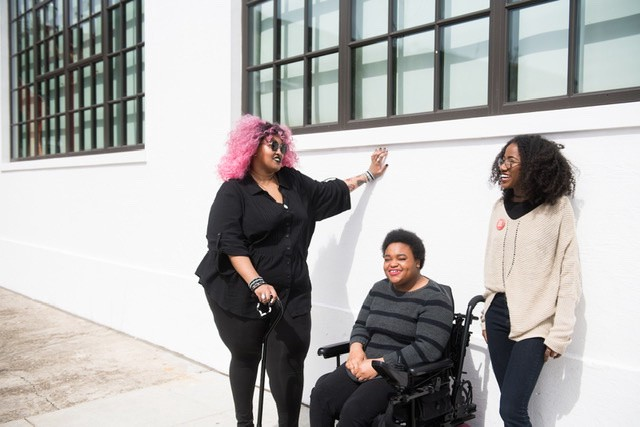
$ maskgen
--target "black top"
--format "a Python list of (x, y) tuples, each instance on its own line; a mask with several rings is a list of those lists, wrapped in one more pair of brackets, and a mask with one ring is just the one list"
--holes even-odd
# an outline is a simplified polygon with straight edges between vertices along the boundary
[(522, 202), (515, 202), (510, 198), (505, 197), (504, 201), (505, 209), (507, 213), (512, 220), (518, 219), (530, 212), (540, 205), (540, 203), (533, 203), (527, 200)]
[(288, 305), (290, 313), (294, 316), (309, 312), (311, 305), (311, 285), (306, 260), (316, 222), (350, 209), (350, 195), (346, 182), (339, 180), (322, 182), (316, 181), (291, 168), (284, 167), (276, 174), (283, 197), (283, 204), (278, 203), (265, 191), (261, 189), (249, 174), (242, 179), (233, 179), (222, 183), (211, 208), (207, 231), (208, 251), (195, 272), (200, 282), (218, 305), (237, 315), (254, 318), (258, 316), (256, 309), (257, 300), (244, 281), (231, 265), (228, 256), (249, 256), (258, 274), (274, 287), (283, 303)]

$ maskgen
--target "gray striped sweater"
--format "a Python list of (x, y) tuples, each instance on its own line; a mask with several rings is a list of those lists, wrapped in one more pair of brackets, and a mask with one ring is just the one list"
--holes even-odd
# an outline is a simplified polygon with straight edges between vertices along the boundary
[(383, 357), (386, 363), (405, 368), (415, 368), (428, 363), (439, 360), (450, 336), (453, 318), (453, 305), (447, 293), (438, 283), (431, 279), (425, 287), (409, 292), (398, 292), (388, 280), (384, 279), (374, 284), (364, 301), (351, 333), (350, 343), (359, 342), (363, 344), (368, 359)]

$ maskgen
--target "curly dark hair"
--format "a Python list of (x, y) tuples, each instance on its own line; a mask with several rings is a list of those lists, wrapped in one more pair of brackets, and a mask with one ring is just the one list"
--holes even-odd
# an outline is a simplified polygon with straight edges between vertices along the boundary
[[(574, 172), (574, 167), (563, 155), (560, 151), (564, 146), (549, 140), (537, 134), (515, 136), (505, 144), (494, 160), (491, 171), (490, 182), (496, 185), (499, 181), (501, 173), (499, 163), (504, 156), (507, 147), (513, 142), (517, 145), (520, 157), (520, 181), (525, 198), (535, 204), (541, 204), (545, 203), (553, 205), (564, 195), (574, 196), (576, 182)], [(507, 189), (502, 191), (505, 199), (513, 198), (513, 189)]]
[(386, 236), (381, 247), (383, 255), (387, 248), (392, 243), (403, 243), (407, 245), (411, 248), (413, 255), (420, 263), (420, 268), (424, 267), (424, 262), (426, 254), (424, 243), (415, 233), (402, 229), (391, 230)]

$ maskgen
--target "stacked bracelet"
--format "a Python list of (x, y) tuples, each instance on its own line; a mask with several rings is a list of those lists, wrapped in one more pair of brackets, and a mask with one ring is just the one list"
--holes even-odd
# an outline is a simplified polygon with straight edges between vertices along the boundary
[(364, 174), (367, 182), (371, 182), (375, 180), (375, 178), (372, 173), (368, 170), (366, 170)]
[(251, 292), (253, 292), (260, 286), (266, 283), (264, 279), (261, 277), (259, 276), (255, 278), (248, 284), (248, 286)]

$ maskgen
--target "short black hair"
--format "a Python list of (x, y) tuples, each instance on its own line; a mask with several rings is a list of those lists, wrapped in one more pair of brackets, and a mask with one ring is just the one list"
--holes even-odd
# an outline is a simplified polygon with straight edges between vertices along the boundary
[(424, 264), (426, 253), (425, 247), (423, 241), (413, 232), (402, 229), (394, 229), (387, 234), (382, 245), (382, 250), (383, 256), (388, 246), (392, 243), (403, 243), (407, 245), (411, 248), (413, 255), (419, 262), (420, 268), (424, 267)]

